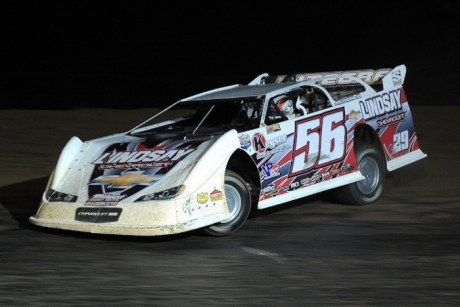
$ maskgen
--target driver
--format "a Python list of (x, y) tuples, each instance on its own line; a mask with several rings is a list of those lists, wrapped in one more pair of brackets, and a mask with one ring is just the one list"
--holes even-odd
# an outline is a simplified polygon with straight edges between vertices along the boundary
[(285, 96), (281, 96), (276, 102), (276, 104), (279, 110), (289, 119), (295, 118), (296, 116), (294, 106), (294, 101), (291, 99)]

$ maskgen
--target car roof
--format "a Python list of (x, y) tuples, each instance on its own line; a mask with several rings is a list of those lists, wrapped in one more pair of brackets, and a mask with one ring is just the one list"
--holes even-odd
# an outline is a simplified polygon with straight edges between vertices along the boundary
[(221, 100), (248, 99), (255, 98), (283, 88), (288, 88), (295, 84), (293, 81), (288, 83), (277, 83), (258, 85), (236, 85), (220, 88), (206, 92), (186, 98), (181, 100), (182, 103), (191, 102), (203, 102), (213, 100)]

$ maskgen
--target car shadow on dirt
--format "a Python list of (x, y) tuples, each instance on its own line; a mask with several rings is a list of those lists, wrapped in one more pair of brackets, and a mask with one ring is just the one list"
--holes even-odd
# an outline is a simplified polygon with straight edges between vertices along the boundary
[(47, 183), (48, 176), (40, 178), (26, 181), (2, 187), (0, 187), (0, 202), (4, 208), (8, 210), (15, 221), (17, 221), (20, 228), (30, 228), (31, 225), (28, 220), (30, 216), (36, 213), (42, 195)]
[[(24, 229), (35, 232), (60, 236), (96, 240), (109, 240), (152, 243), (177, 240), (195, 236), (199, 237), (210, 236), (199, 230), (172, 235), (156, 236), (129, 236), (117, 235), (97, 234), (54, 229), (41, 227), (34, 225), (29, 222), (29, 217), (35, 214), (38, 208), (43, 192), (46, 187), (48, 176), (30, 180), (5, 186), (0, 188), (0, 206), (3, 206), (11, 215), (12, 219), (16, 222), (18, 227)], [(256, 219), (264, 216), (291, 209), (299, 206), (318, 201), (324, 201), (326, 197), (325, 193), (321, 193), (262, 210), (252, 210), (251, 214), (248, 219)]]
[(46, 186), (48, 180), (48, 176), (5, 186), (0, 188), (0, 209), (2, 205), (10, 214), (13, 220), (16, 221), (19, 228), (26, 229), (35, 232), (60, 236), (96, 240), (101, 240), (134, 241), (150, 243), (168, 241), (179, 239), (193, 235), (193, 233), (188, 233), (172, 235), (146, 237), (140, 236), (124, 236), (116, 235), (96, 234), (56, 229), (46, 228), (34, 225), (29, 222), (29, 217), (35, 214), (38, 209), (39, 203)]

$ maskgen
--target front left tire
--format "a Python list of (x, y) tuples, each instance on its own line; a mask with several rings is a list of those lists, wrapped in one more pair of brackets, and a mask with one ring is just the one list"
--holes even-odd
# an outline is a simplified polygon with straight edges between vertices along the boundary
[(251, 208), (251, 196), (250, 191), (243, 178), (233, 171), (227, 170), (225, 174), (225, 195), (230, 216), (229, 218), (219, 223), (207, 227), (203, 229), (207, 235), (216, 236), (226, 236), (234, 232), (241, 227), (248, 218)]

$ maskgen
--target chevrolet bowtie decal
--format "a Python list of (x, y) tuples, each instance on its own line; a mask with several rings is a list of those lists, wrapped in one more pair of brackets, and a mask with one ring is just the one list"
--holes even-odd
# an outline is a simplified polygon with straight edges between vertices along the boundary
[(93, 180), (88, 184), (93, 185), (108, 185), (109, 188), (128, 188), (134, 185), (143, 185), (147, 186), (155, 182), (159, 179), (157, 176), (146, 175), (142, 175), (143, 171), (126, 171), (128, 172), (123, 172), (119, 175), (101, 176)]

